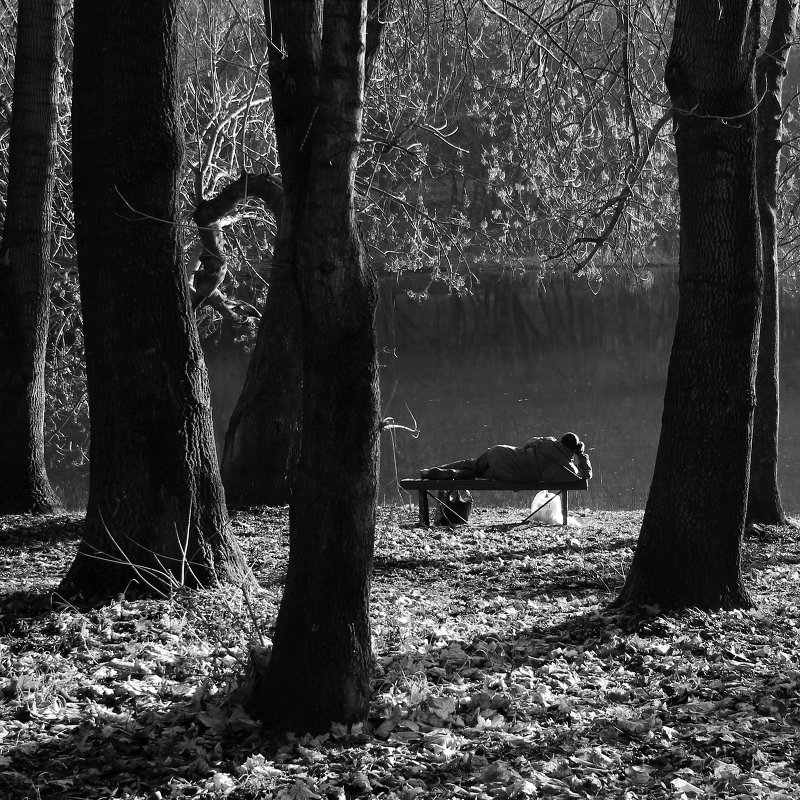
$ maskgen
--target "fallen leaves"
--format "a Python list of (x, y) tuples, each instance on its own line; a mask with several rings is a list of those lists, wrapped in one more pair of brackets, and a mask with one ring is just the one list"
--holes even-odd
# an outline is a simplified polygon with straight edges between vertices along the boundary
[(602, 612), (623, 579), (641, 515), (597, 512), (582, 516), (580, 529), (509, 525), (503, 513), (475, 512), (470, 528), (423, 530), (413, 524), (414, 512), (387, 509), (379, 529), (372, 611), (376, 665), (371, 720), (362, 730), (336, 725), (326, 737), (268, 740), (240, 704), (240, 682), (251, 651), (266, 660), (287, 552), (285, 511), (243, 515), (233, 521), (264, 589), (248, 602), (231, 592), (209, 591), (165, 601), (116, 601), (98, 609), (76, 609), (49, 595), (74, 546), (74, 527), (59, 526), (66, 543), (36, 524), (36, 557), (16, 559), (24, 544), (24, 519), (0, 531), (0, 557), (18, 570), (6, 576), (0, 630), (0, 795), (8, 798), (166, 800), (170, 797), (311, 800), (462, 798), (468, 800), (551, 798), (788, 798), (800, 795), (800, 664), (797, 575), (800, 549), (791, 530), (779, 529), (746, 546), (747, 575), (760, 610), (709, 615), (696, 612), (631, 621)]

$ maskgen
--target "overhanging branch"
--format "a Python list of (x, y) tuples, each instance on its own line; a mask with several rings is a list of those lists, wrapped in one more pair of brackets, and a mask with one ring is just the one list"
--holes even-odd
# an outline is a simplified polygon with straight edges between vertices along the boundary
[(284, 195), (282, 184), (270, 175), (264, 174), (251, 175), (246, 172), (213, 197), (201, 202), (194, 211), (193, 218), (198, 227), (198, 234), (203, 248), (199, 258), (200, 265), (193, 278), (192, 303), (194, 309), (205, 303), (219, 309), (219, 299), (230, 308), (231, 302), (218, 290), (227, 272), (226, 261), (223, 249), (223, 236), (221, 220), (232, 212), (249, 197), (258, 197), (272, 213), (276, 220), (280, 219), (283, 207)]

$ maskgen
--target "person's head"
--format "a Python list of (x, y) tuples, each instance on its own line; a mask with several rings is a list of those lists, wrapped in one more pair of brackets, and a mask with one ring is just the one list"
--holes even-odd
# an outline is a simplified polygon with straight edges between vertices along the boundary
[(574, 432), (567, 432), (561, 437), (560, 442), (566, 447), (573, 452), (577, 452), (581, 443), (579, 438)]

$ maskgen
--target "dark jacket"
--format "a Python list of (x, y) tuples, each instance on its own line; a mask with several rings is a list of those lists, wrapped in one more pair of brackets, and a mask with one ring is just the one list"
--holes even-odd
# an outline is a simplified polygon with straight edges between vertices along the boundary
[(488, 449), (484, 455), (488, 462), (488, 467), (480, 476), (499, 480), (524, 481), (570, 482), (584, 478), (589, 479), (592, 475), (591, 463), (585, 453), (575, 453), (553, 437), (535, 437), (521, 447), (506, 445), (497, 445)]

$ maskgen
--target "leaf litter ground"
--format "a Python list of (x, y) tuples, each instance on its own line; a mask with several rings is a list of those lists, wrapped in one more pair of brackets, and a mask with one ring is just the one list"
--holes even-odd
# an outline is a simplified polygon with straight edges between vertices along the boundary
[(635, 621), (603, 611), (621, 585), (636, 542), (641, 512), (578, 512), (576, 526), (517, 525), (520, 509), (475, 512), (468, 528), (418, 528), (410, 506), (380, 509), (372, 603), (376, 667), (371, 721), (361, 730), (333, 729), (327, 736), (271, 740), (240, 705), (250, 645), (268, 640), (277, 610), (288, 550), (286, 510), (235, 514), (232, 525), (260, 581), (261, 591), (247, 599), (234, 589), (181, 593), (164, 600), (117, 599), (102, 606), (74, 607), (58, 596), (56, 588), (74, 553), (80, 530), (80, 517), (5, 517), (0, 524), (0, 797), (153, 800), (178, 797), (311, 799), (320, 798), (501, 798), (800, 798), (800, 651), (798, 643), (800, 544), (793, 528), (767, 528), (746, 539), (743, 552), (747, 583), (759, 607), (755, 611), (713, 614), (653, 615)]

